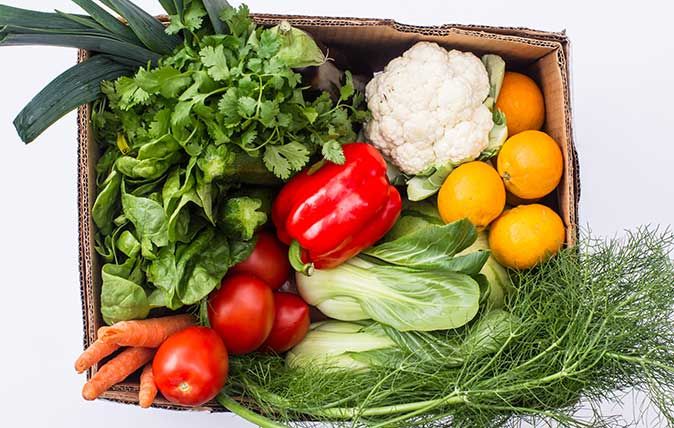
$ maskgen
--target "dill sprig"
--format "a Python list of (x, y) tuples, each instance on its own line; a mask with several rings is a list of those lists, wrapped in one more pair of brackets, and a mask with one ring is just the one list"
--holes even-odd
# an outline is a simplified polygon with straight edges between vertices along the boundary
[[(444, 426), (467, 427), (517, 426), (523, 421), (568, 426), (616, 426), (620, 421), (599, 411), (599, 402), (608, 399), (618, 399), (620, 391), (633, 388), (647, 393), (650, 403), (660, 411), (663, 426), (674, 426), (674, 265), (671, 258), (674, 241), (673, 232), (645, 227), (628, 233), (624, 239), (601, 239), (585, 236), (578, 247), (567, 249), (536, 269), (512, 274), (518, 290), (506, 300), (506, 309), (520, 320), (498, 351), (490, 355), (467, 359), (458, 368), (452, 358), (419, 361), (411, 356), (392, 369), (377, 368), (356, 372), (287, 368), (281, 356), (255, 355), (233, 359), (231, 382), (225, 393), (242, 397), (243, 403), (268, 418), (286, 424), (299, 420), (331, 421), (335, 425), (390, 427)], [(581, 400), (589, 408), (590, 414), (578, 415)], [(265, 426), (264, 419), (256, 419), (258, 425)]]

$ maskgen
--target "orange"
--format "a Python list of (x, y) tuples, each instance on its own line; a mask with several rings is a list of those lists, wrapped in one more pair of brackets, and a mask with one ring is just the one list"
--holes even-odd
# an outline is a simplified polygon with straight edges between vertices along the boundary
[(525, 131), (509, 138), (502, 147), (497, 157), (497, 169), (505, 184), (508, 191), (520, 198), (528, 200), (536, 199), (545, 196), (554, 190), (559, 183), (563, 172), (563, 160), (562, 153), (557, 143), (545, 133), (538, 131)]
[(484, 228), (501, 214), (505, 206), (505, 189), (503, 183), (495, 169), (487, 163), (476, 161), (463, 164), (451, 172), (439, 191), (438, 200), (438, 209), (443, 220), (447, 223), (466, 218), (479, 228)]
[(513, 72), (506, 72), (504, 78), (503, 84), (497, 100), (496, 105), (506, 116), (508, 131), (511, 136), (526, 130), (540, 130), (545, 120), (545, 111), (544, 98), (542, 92), (534, 80), (524, 74)]
[(492, 224), (489, 235), (489, 245), (492, 253), (498, 262), (505, 266), (516, 269), (528, 269), (543, 261), (560, 250), (565, 240), (565, 229), (562, 220), (554, 211), (547, 207), (539, 204), (517, 206), (507, 211)]

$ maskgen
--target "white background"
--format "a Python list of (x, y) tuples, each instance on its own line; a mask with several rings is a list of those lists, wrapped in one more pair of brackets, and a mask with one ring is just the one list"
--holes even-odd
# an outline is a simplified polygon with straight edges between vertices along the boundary
[[(251, 426), (233, 416), (147, 410), (100, 401), (89, 403), (79, 397), (84, 378), (75, 374), (72, 365), (81, 348), (82, 334), (77, 253), (76, 140), (75, 115), (70, 115), (46, 132), (37, 142), (26, 148), (16, 135), (10, 122), (29, 99), (54, 77), (74, 63), (75, 51), (64, 48), (1, 48), (0, 53), (0, 190), (0, 278), (2, 302), (0, 321), (2, 328), (0, 397), (3, 425), (33, 427), (73, 427), (89, 425), (97, 427), (242, 427)], [(582, 175), (581, 223), (602, 235), (611, 235), (641, 224), (672, 224), (674, 219), (674, 139), (672, 135), (674, 50), (671, 44), (671, 2), (648, 0), (629, 2), (579, 0), (559, 2), (526, 1), (370, 0), (309, 1), (305, 0), (248, 0), (254, 12), (393, 18), (406, 23), (423, 24), (460, 23), (531, 27), (546, 30), (567, 29), (573, 44), (574, 121)], [(78, 11), (68, 0), (0, 0), (11, 5), (32, 9)], [(157, 0), (135, 0), (153, 14), (161, 11)], [(629, 418), (635, 410), (629, 398), (622, 412)], [(607, 403), (607, 412), (621, 413), (618, 403)]]

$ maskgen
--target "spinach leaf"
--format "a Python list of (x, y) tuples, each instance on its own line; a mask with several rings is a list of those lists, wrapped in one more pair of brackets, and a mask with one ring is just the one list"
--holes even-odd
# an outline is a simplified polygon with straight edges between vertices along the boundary
[(179, 244), (174, 248), (170, 246), (161, 249), (157, 257), (147, 269), (148, 280), (164, 292), (161, 300), (158, 295), (154, 297), (153, 301), (163, 301), (170, 308), (194, 304), (205, 297), (218, 286), (229, 268), (249, 256), (254, 246), (253, 242), (228, 241), (226, 237), (215, 229), (211, 227), (202, 231), (188, 244)]
[(197, 177), (196, 193), (200, 201), (200, 205), (203, 209), (204, 213), (211, 224), (215, 225), (215, 221), (213, 211), (214, 192), (214, 188), (213, 184), (208, 181), (202, 174), (198, 174)]
[(135, 258), (140, 252), (141, 248), (141, 244), (131, 232), (127, 230), (121, 233), (116, 243), (117, 248), (129, 258)]
[(123, 211), (126, 217), (134, 225), (141, 243), (142, 255), (147, 258), (154, 258), (154, 253), (153, 244), (159, 247), (167, 246), (169, 241), (168, 232), (168, 220), (161, 204), (149, 198), (139, 197), (123, 192), (122, 197), (122, 205)]
[(143, 280), (139, 266), (136, 266), (137, 262), (135, 258), (129, 258), (123, 265), (107, 264), (102, 268), (101, 311), (104, 321), (108, 324), (112, 324), (121, 321), (146, 318), (149, 313), (150, 308), (145, 290), (135, 280)]
[(179, 289), (179, 296), (184, 303), (189, 305), (197, 303), (204, 298), (219, 285), (227, 271), (232, 265), (229, 244), (225, 236), (221, 234), (217, 234), (209, 242), (207, 247), (196, 255), (191, 262), (191, 268), (182, 282)]
[(130, 156), (123, 156), (116, 161), (116, 168), (123, 174), (128, 177), (136, 179), (143, 179), (154, 180), (159, 178), (167, 172), (169, 168), (175, 164), (180, 160), (181, 156), (180, 152), (172, 152), (161, 158), (138, 159)]
[(97, 197), (92, 209), (92, 217), (95, 224), (99, 229), (102, 234), (106, 235), (112, 232), (114, 217), (119, 205), (118, 202), (122, 177), (117, 171), (112, 170), (103, 184), (102, 188)]

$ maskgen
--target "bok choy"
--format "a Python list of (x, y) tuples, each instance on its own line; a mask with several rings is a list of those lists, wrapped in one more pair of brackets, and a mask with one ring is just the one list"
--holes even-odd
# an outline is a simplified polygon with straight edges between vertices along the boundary
[(446, 225), (424, 223), (408, 233), (370, 248), (361, 255), (336, 268), (329, 270), (319, 270), (309, 277), (298, 273), (296, 279), (299, 292), (308, 303), (317, 306), (323, 313), (332, 318), (347, 321), (372, 319), (401, 331), (425, 331), (450, 329), (463, 326), (475, 317), (481, 304), (489, 294), (489, 285), (485, 277), (479, 273), (489, 257), (489, 251), (480, 250), (461, 256), (455, 256), (475, 242), (477, 235), (476, 228), (465, 219)]

